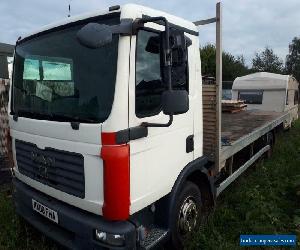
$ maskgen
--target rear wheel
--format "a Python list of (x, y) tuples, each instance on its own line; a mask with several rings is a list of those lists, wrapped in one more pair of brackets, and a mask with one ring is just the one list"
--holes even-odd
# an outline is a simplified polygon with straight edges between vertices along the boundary
[(182, 249), (184, 245), (184, 240), (190, 236), (192, 232), (193, 232), (199, 227), (201, 220), (201, 209), (202, 205), (201, 200), (201, 194), (199, 188), (195, 184), (191, 182), (187, 182), (181, 191), (176, 201), (175, 210), (175, 214), (174, 212), (175, 217), (172, 222), (171, 229), (171, 236), (172, 244), (175, 249)]

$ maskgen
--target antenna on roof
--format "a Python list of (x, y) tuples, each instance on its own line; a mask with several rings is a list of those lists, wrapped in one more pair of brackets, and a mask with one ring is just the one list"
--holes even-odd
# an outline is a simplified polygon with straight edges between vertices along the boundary
[(68, 17), (72, 16), (71, 15), (71, 0), (69, 1), (68, 10)]

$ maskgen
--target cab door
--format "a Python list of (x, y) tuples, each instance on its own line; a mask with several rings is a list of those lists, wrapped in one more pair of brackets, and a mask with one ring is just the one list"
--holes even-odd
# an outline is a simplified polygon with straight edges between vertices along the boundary
[[(172, 125), (168, 127), (148, 127), (148, 136), (140, 139), (130, 141), (130, 180), (131, 214), (152, 203), (170, 192), (181, 170), (194, 158), (192, 148), (190, 148), (193, 136), (193, 113), (191, 107), (185, 114), (175, 115)], [(155, 44), (160, 42), (160, 34), (164, 27), (153, 23), (148, 23), (147, 28), (143, 28), (138, 31), (137, 35), (132, 37), (131, 44), (130, 67), (129, 94), (129, 127), (139, 126), (144, 122), (166, 124), (169, 120), (169, 116), (163, 114), (162, 109), (162, 92), (166, 89), (166, 85), (163, 81), (163, 68), (161, 62), (161, 52)], [(189, 91), (188, 61), (186, 66), (180, 74), (185, 74), (178, 86), (172, 86)]]

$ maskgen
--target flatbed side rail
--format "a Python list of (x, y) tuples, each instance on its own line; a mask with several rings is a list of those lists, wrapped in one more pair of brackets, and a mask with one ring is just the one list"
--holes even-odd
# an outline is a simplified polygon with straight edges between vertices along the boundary
[(268, 145), (264, 147), (253, 156), (242, 166), (234, 172), (217, 187), (217, 196), (236, 179), (247, 169), (254, 163), (265, 153), (269, 150), (270, 150), (270, 145)]
[(251, 133), (244, 136), (239, 139), (231, 144), (230, 146), (222, 146), (220, 158), (221, 162), (225, 161), (226, 160), (235, 154), (261, 137), (279, 125), (284, 122), (284, 120), (289, 116), (289, 112), (283, 114), (283, 115), (264, 125), (259, 128), (256, 129), (252, 132)]

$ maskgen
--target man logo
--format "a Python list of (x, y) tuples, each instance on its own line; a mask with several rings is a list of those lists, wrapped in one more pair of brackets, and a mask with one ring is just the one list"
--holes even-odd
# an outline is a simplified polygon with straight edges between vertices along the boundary
[(48, 179), (48, 168), (54, 167), (55, 159), (49, 156), (44, 156), (46, 155), (39, 154), (36, 152), (31, 152), (31, 158), (33, 162), (37, 165), (38, 171), (38, 175), (41, 179), (42, 178)]

